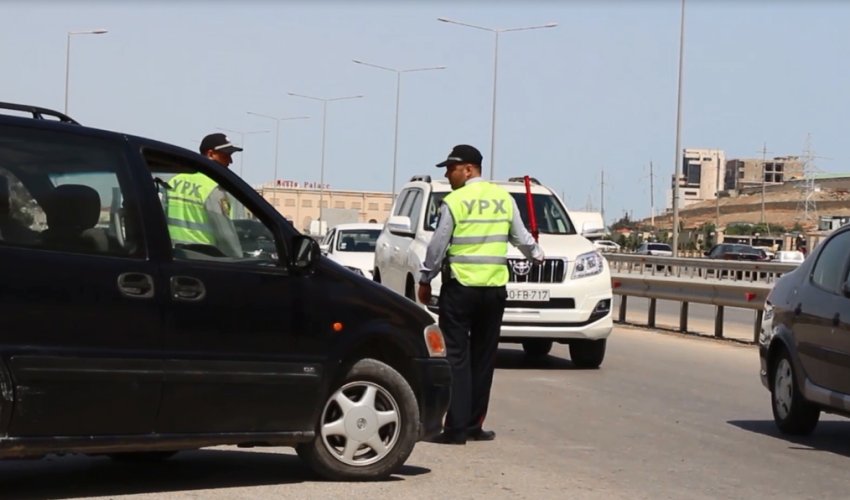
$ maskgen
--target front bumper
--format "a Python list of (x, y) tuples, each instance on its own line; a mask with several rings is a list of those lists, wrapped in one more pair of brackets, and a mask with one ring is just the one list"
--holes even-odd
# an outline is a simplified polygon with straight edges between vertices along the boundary
[(444, 358), (414, 359), (414, 366), (418, 383), (418, 396), (420, 416), (420, 432), (419, 439), (423, 440), (434, 436), (442, 432), (443, 418), (448, 408), (451, 394), (451, 368), (448, 361)]

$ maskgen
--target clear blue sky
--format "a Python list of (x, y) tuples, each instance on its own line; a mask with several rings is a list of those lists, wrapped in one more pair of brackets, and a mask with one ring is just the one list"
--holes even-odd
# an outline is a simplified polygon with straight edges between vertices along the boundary
[[(109, 34), (72, 36), (69, 114), (87, 125), (141, 135), (195, 149), (201, 137), (219, 127), (241, 130), (274, 129), (274, 122), (247, 115), (247, 110), (278, 116), (310, 115), (312, 119), (281, 122), (279, 178), (318, 182), (321, 153), (321, 103), (287, 96), (288, 91), (326, 98), (362, 94), (365, 98), (328, 104), (325, 179), (334, 189), (391, 190), (396, 74), (354, 64), (352, 58), (401, 69), (443, 65), (448, 69), (402, 75), (398, 155), (399, 185), (415, 173), (443, 174), (432, 165), (444, 158), (455, 143), (475, 144), (485, 154), (485, 176), (489, 175), (494, 34), (437, 21), (437, 16), (500, 29), (557, 22), (558, 28), (508, 33), (500, 35), (496, 152), (496, 177), (531, 174), (563, 195), (570, 209), (600, 208), (600, 174), (605, 171), (604, 201), (607, 223), (630, 211), (636, 218), (650, 215), (649, 161), (654, 164), (656, 208), (663, 206), (675, 162), (675, 121), (680, 2), (676, 0), (632, 1), (437, 1), (142, 2), (16, 1), (2, 3), (4, 27), (0, 32), (0, 99), (63, 109), (67, 31), (107, 28)], [(850, 171), (850, 29), (850, 1), (726, 1), (688, 0), (686, 11), (682, 146), (725, 149), (727, 158), (759, 156), (763, 143), (775, 155), (802, 154), (808, 133), (822, 172)], [(244, 176), (253, 185), (271, 180), (274, 169), (274, 134), (254, 134), (245, 137)]]

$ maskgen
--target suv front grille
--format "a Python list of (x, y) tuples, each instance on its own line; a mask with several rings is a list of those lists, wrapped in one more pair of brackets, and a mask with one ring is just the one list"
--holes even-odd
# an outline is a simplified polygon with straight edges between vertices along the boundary
[(528, 260), (524, 259), (508, 259), (508, 265), (510, 276), (509, 281), (513, 283), (559, 283), (564, 281), (567, 260), (563, 259), (545, 259), (544, 264), (530, 263)]

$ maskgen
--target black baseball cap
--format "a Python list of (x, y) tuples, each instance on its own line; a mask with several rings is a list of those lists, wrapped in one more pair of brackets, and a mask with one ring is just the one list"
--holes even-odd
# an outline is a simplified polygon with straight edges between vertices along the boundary
[(231, 153), (243, 151), (243, 148), (233, 145), (224, 133), (213, 133), (208, 135), (202, 140), (199, 148), (201, 154), (205, 154), (209, 150), (214, 150), (226, 153)]
[(452, 150), (445, 161), (437, 164), (436, 167), (440, 168), (459, 163), (468, 163), (480, 166), (483, 158), (479, 150), (470, 145), (457, 145)]

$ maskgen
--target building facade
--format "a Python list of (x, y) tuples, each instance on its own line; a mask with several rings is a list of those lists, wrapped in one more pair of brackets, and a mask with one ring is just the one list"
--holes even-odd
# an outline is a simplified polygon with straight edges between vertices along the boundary
[(797, 156), (784, 156), (765, 160), (759, 159), (731, 159), (726, 164), (726, 173), (724, 183), (724, 190), (744, 190), (759, 187), (763, 185), (777, 185), (790, 181), (804, 178), (804, 162)]
[(392, 205), (392, 194), (384, 192), (329, 189), (323, 189), (316, 183), (289, 181), (278, 181), (277, 185), (267, 184), (256, 187), (257, 192), (262, 196), (298, 229), (309, 232), (312, 222), (321, 219), (326, 221), (328, 227), (347, 222), (368, 222), (372, 220), (382, 223), (388, 218)]
[(724, 180), (726, 176), (726, 166), (725, 151), (716, 149), (708, 149), (688, 148), (683, 150), (682, 169), (682, 175), (677, 181), (673, 175), (667, 201), (668, 208), (672, 207), (673, 189), (679, 189), (679, 206), (682, 207), (702, 201), (715, 199), (720, 191), (723, 191)]

